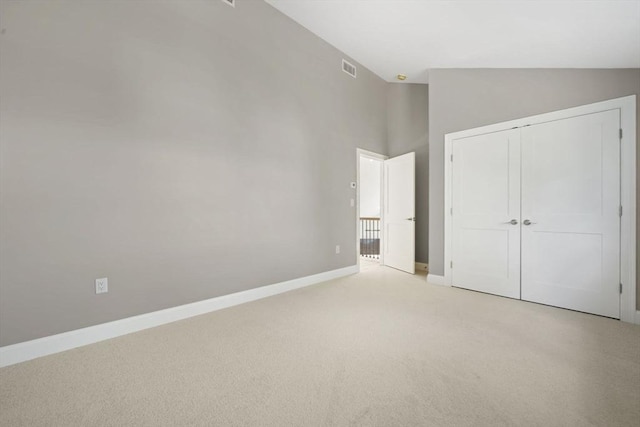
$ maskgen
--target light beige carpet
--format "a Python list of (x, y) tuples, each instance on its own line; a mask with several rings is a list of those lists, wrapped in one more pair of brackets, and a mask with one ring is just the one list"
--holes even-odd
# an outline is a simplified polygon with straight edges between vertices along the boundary
[(640, 426), (640, 327), (604, 318), (472, 292), (426, 284), (424, 276), (413, 276), (379, 266), (368, 266), (360, 274), (17, 365), (0, 369), (0, 425), (5, 426), (460, 426)]

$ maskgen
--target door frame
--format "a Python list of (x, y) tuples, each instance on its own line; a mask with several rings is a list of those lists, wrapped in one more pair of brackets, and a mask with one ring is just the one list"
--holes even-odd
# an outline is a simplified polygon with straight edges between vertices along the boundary
[[(360, 214), (360, 158), (373, 159), (382, 162), (390, 157), (363, 149), (357, 148), (356, 153), (356, 216), (355, 220), (356, 224), (356, 254), (358, 269), (360, 268)], [(384, 218), (383, 213), (384, 199), (385, 195), (383, 191), (384, 173), (384, 167), (381, 166), (380, 187), (380, 202), (381, 206), (380, 213), (380, 256), (379, 261), (380, 265), (384, 265), (384, 259), (383, 255), (384, 243), (383, 235), (384, 227)]]
[(445, 221), (444, 238), (445, 245), (444, 252), (444, 285), (452, 287), (452, 273), (451, 269), (452, 253), (452, 143), (458, 139), (496, 132), (559, 120), (616, 109), (620, 110), (622, 136), (621, 141), (621, 201), (623, 212), (621, 219), (620, 242), (620, 274), (622, 289), (620, 297), (620, 320), (632, 323), (640, 323), (640, 314), (636, 315), (636, 144), (636, 95), (623, 97), (533, 116), (451, 133), (445, 135), (444, 193), (445, 197), (444, 210)]

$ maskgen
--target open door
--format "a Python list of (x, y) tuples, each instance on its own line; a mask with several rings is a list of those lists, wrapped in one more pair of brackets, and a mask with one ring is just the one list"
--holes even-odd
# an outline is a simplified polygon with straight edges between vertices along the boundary
[(384, 161), (384, 243), (384, 265), (391, 267), (413, 274), (415, 273), (415, 153), (413, 152)]

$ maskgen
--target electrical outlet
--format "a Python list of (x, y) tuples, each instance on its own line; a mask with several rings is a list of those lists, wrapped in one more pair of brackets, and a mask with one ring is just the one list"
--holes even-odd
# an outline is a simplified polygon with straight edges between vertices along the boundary
[(350, 199), (350, 207), (354, 207), (355, 205), (355, 201), (352, 197), (352, 199)]
[(335, 252), (336, 254), (340, 254), (340, 246), (338, 245), (336, 245)]
[(96, 294), (107, 293), (108, 291), (108, 278), (100, 278), (95, 280), (95, 290)]

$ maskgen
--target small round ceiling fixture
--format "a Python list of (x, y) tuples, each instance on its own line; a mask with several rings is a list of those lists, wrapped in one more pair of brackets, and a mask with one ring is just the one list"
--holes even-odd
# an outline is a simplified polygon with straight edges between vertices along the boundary
[(407, 76), (403, 74), (398, 74), (397, 77), (398, 80), (402, 81), (406, 80)]

